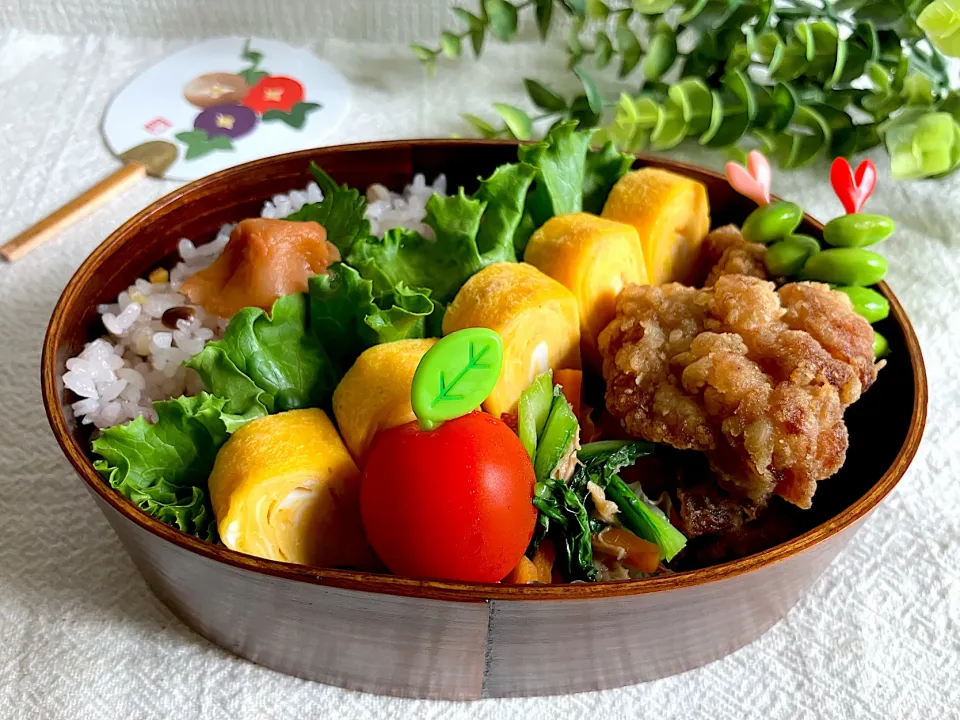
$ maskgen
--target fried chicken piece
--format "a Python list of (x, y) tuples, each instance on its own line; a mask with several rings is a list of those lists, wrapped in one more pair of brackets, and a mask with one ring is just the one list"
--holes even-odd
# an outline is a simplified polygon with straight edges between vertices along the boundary
[(632, 436), (704, 453), (723, 488), (760, 506), (775, 494), (802, 508), (809, 508), (817, 482), (833, 475), (844, 463), (848, 440), (842, 412), (877, 378), (872, 355), (873, 332), (868, 322), (855, 313), (848, 298), (818, 283), (794, 283), (776, 291), (773, 283), (745, 275), (719, 275), (714, 286), (698, 289), (672, 284), (661, 286), (630, 286), (619, 295), (616, 317), (600, 335), (607, 408)]
[(766, 251), (766, 246), (744, 240), (740, 230), (736, 225), (726, 225), (713, 230), (704, 240), (703, 251), (711, 267), (704, 285), (711, 288), (720, 276), (735, 274), (746, 275), (763, 279), (768, 279), (764, 258)]
[(748, 521), (755, 517), (758, 508), (724, 491), (715, 484), (704, 482), (689, 488), (678, 488), (677, 493), (680, 517), (683, 522), (684, 534), (689, 538), (707, 534), (738, 530)]

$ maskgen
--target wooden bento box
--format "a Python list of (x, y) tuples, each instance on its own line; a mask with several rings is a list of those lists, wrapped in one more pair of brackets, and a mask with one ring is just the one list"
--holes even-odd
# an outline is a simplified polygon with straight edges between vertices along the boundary
[[(154, 593), (190, 627), (219, 646), (259, 664), (306, 679), (374, 693), (423, 698), (468, 699), (559, 694), (623, 686), (679, 673), (714, 661), (750, 643), (783, 618), (900, 479), (917, 451), (926, 416), (927, 386), (917, 338), (897, 300), (884, 284), (880, 288), (891, 304), (891, 315), (878, 326), (890, 342), (891, 356), (874, 388), (846, 412), (851, 445), (844, 469), (818, 491), (808, 530), (784, 543), (746, 558), (698, 570), (637, 580), (589, 584), (519, 586), (418, 581), (388, 575), (313, 568), (257, 559), (189, 536), (149, 516), (112, 490), (94, 469), (89, 452), (89, 430), (73, 421), (62, 379), (66, 361), (102, 332), (95, 307), (116, 297), (130, 282), (174, 255), (179, 238), (212, 238), (223, 224), (258, 214), (264, 199), (306, 185), (310, 160), (316, 161), (339, 182), (362, 188), (377, 182), (398, 190), (418, 172), (430, 177), (445, 172), (452, 186), (475, 187), (477, 177), (516, 157), (515, 144), (493, 141), (413, 140), (334, 147), (277, 156), (229, 169), (184, 186), (136, 215), (101, 244), (70, 280), (51, 318), (42, 359), (42, 392), (50, 424), (60, 445)], [(639, 157), (637, 166), (653, 165), (696, 178), (708, 187), (714, 225), (742, 221), (755, 206), (713, 172), (657, 158)], [(808, 216), (802, 230), (819, 237), (822, 227)]]

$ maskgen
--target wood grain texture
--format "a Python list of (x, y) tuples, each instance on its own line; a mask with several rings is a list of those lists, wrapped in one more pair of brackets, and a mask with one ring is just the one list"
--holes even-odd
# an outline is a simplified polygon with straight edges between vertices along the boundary
[[(377, 181), (397, 190), (416, 173), (447, 173), (451, 186), (476, 187), (476, 178), (515, 158), (516, 148), (509, 142), (436, 140), (377, 143), (306, 151), (250, 163), (190, 184), (157, 202), (123, 225), (85, 261), (65, 290), (53, 314), (44, 345), (42, 387), (47, 414), (59, 444), (96, 499), (152, 589), (190, 626), (224, 648), (289, 674), (372, 692), (432, 698), (502, 697), (581, 691), (644, 681), (701, 666), (752, 641), (783, 616), (846, 543), (864, 518), (897, 484), (916, 452), (926, 418), (927, 384), (918, 342), (900, 304), (884, 284), (880, 289), (891, 302), (891, 316), (877, 327), (890, 341), (892, 354), (876, 385), (846, 413), (852, 443), (844, 470), (819, 486), (806, 530), (790, 541), (743, 559), (699, 570), (626, 582), (525, 587), (420, 581), (366, 573), (295, 566), (245, 556), (183, 534), (146, 515), (109, 488), (93, 470), (88, 453), (89, 431), (73, 422), (61, 379), (66, 361), (102, 331), (95, 309), (157, 265), (172, 261), (178, 239), (185, 236), (205, 242), (225, 223), (257, 215), (265, 198), (307, 184), (309, 160), (315, 160), (339, 182), (362, 188)], [(715, 225), (742, 221), (755, 205), (732, 191), (720, 175), (660, 159), (640, 158), (638, 164), (663, 167), (697, 178), (708, 186)], [(808, 217), (803, 231), (817, 236), (823, 227)]]
[(146, 177), (147, 167), (138, 163), (130, 163), (124, 165), (79, 196), (1, 246), (0, 253), (8, 262), (14, 262), (32, 250), (50, 240), (75, 222), (92, 212), (129, 187)]

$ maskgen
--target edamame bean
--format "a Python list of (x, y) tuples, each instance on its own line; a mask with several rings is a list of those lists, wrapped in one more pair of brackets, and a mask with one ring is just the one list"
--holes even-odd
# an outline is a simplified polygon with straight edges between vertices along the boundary
[(888, 355), (890, 351), (889, 348), (889, 344), (885, 337), (874, 330), (874, 337), (873, 350), (875, 359), (879, 359)]
[(869, 322), (874, 323), (886, 318), (889, 314), (889, 302), (879, 293), (869, 288), (848, 286), (834, 288), (840, 292), (846, 294), (852, 301), (855, 311)]
[(744, 238), (750, 242), (769, 244), (782, 239), (793, 232), (799, 225), (803, 216), (802, 208), (794, 203), (783, 201), (778, 201), (760, 207), (749, 215), (743, 224), (741, 231)]
[(824, 240), (827, 244), (837, 247), (859, 248), (869, 246), (884, 241), (892, 235), (895, 229), (895, 225), (892, 219), (884, 216), (860, 213), (855, 213), (835, 218), (826, 224), (823, 234)]
[(809, 258), (805, 264), (801, 273), (801, 279), (818, 281), (835, 285), (847, 285), (865, 286), (872, 285), (880, 281), (886, 274), (888, 267), (886, 259), (877, 253), (858, 248), (831, 248), (817, 253)]
[(796, 276), (803, 268), (809, 257), (820, 251), (819, 242), (811, 236), (798, 234), (792, 234), (771, 246), (765, 254), (765, 262), (768, 272), (772, 275), (778, 277)]

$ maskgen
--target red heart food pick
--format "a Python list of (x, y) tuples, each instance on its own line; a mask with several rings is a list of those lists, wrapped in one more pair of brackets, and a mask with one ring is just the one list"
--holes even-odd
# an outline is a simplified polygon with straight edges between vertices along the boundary
[(847, 214), (859, 213), (862, 208), (875, 189), (877, 178), (877, 173), (874, 163), (869, 159), (862, 162), (858, 167), (855, 175), (848, 161), (844, 158), (836, 158), (831, 168), (831, 183), (835, 193), (843, 205)]

